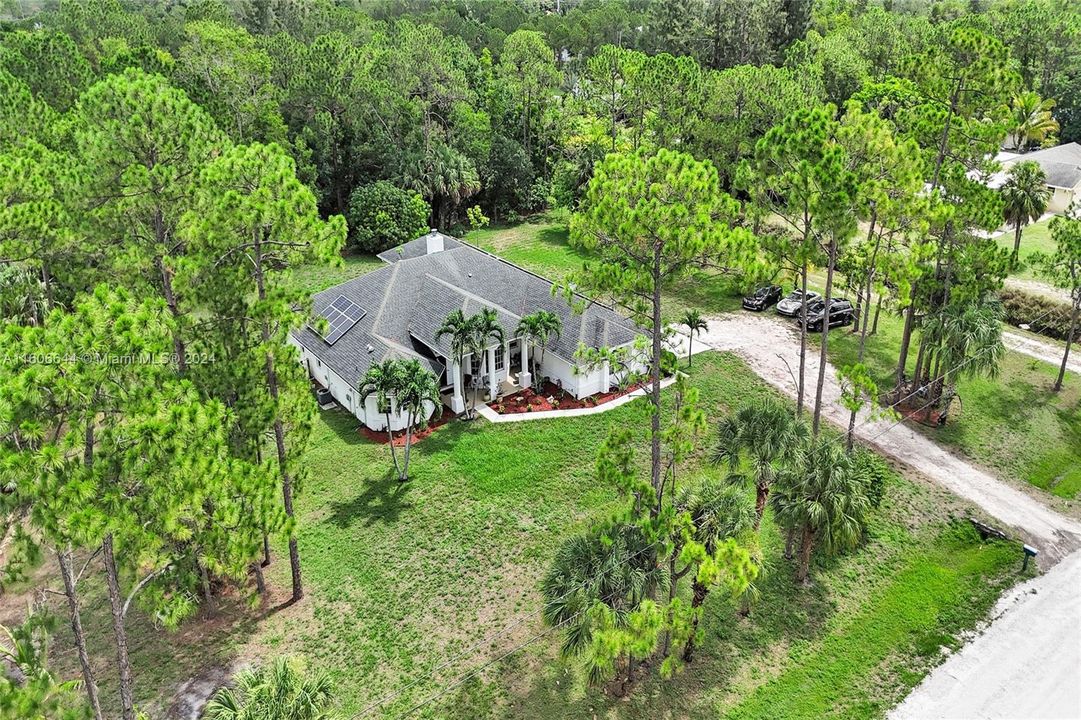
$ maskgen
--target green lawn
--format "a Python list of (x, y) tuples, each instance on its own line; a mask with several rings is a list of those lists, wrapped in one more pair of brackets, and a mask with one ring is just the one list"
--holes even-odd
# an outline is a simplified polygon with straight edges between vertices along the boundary
[[(302, 603), (258, 617), (230, 601), (211, 622), (197, 618), (176, 635), (161, 631), (136, 610), (129, 623), (139, 699), (156, 718), (168, 706), (178, 684), (204, 668), (292, 653), (331, 673), (344, 714), (351, 717), (384, 693), (404, 692), (374, 717), (396, 717), (466, 671), (545, 630), (536, 617), (429, 677), (430, 672), (471, 645), (540, 608), (539, 582), (561, 539), (609, 513), (618, 502), (613, 488), (596, 483), (592, 463), (599, 443), (612, 427), (646, 427), (648, 411), (635, 402), (602, 415), (504, 425), (452, 422), (415, 447), (411, 482), (402, 486), (390, 477), (388, 451), (360, 437), (355, 419), (339, 411), (320, 413), (305, 464), (310, 469), (296, 506), (307, 596)], [(706, 635), (696, 662), (671, 681), (644, 680), (626, 702), (586, 686), (576, 663), (557, 658), (558, 638), (550, 635), (503, 660), (433, 704), (423, 716), (444, 718), (687, 717), (762, 717), (756, 708), (784, 707), (785, 717), (818, 717), (825, 703), (847, 717), (880, 717), (938, 658), (939, 645), (955, 646), (957, 634), (982, 618), (1003, 588), (1018, 579), (1019, 547), (1004, 543), (983, 544), (965, 524), (952, 520), (967, 511), (944, 492), (891, 475), (882, 508), (874, 514), (865, 546), (850, 555), (817, 563), (811, 588), (796, 587), (770, 518), (764, 524), (769, 570), (761, 583), (762, 599), (749, 620), (739, 620), (733, 602), (715, 595), (707, 603)], [(735, 356), (711, 353), (697, 356), (692, 375), (712, 424), (749, 399), (772, 392)], [(106, 669), (110, 655), (107, 608), (98, 577), (86, 580), (86, 618), (107, 704), (116, 705), (116, 680)], [(282, 600), (288, 587), (288, 568), (280, 547), (268, 577)], [(61, 634), (58, 663), (71, 673), (78, 667)], [(683, 475), (689, 480), (710, 469), (695, 459)]]
[[(565, 221), (551, 215), (544, 214), (531, 217), (515, 226), (500, 226), (471, 231), (464, 237), (467, 241), (554, 281), (561, 281), (582, 268), (583, 264), (589, 260), (589, 255), (571, 246)], [(667, 288), (663, 300), (663, 313), (668, 322), (677, 322), (685, 309), (694, 308), (708, 312), (722, 312), (734, 310), (740, 306), (740, 295), (728, 279), (714, 272), (698, 271)]]
[[(1019, 278), (1046, 282), (1046, 280), (1037, 275), (1029, 262), (1030, 256), (1037, 251), (1049, 254), (1054, 252), (1055, 246), (1050, 233), (1050, 219), (1044, 221), (1027, 225), (1023, 230), (1019, 253), (1020, 267), (1012, 274)], [(1012, 252), (1014, 240), (1013, 228), (997, 239), (1000, 246)]]
[(327, 267), (323, 265), (305, 266), (296, 269), (291, 273), (290, 281), (296, 286), (305, 290), (310, 293), (316, 293), (328, 288), (369, 272), (386, 264), (373, 255), (349, 253), (343, 257), (342, 267)]

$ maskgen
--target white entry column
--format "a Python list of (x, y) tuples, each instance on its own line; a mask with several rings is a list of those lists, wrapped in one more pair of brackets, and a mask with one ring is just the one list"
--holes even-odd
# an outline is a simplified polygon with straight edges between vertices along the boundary
[(494, 401), (498, 393), (498, 384), (495, 366), (495, 346), (487, 349), (487, 364), (489, 387), (489, 398)]
[(453, 393), (451, 403), (451, 409), (456, 414), (464, 413), (465, 407), (464, 397), (462, 391), (462, 370), (460, 364), (452, 361), (451, 366), (451, 370), (453, 377)]
[(524, 338), (519, 340), (521, 348), (521, 356), (522, 368), (519, 377), (518, 385), (523, 388), (529, 388), (531, 385), (531, 375), (529, 371), (529, 350), (527, 341)]

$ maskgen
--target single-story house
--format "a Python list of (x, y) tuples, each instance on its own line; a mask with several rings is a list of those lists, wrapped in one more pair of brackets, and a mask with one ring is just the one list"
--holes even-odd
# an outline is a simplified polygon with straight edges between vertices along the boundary
[[(430, 233), (379, 255), (386, 266), (314, 295), (313, 310), (328, 321), (325, 335), (308, 325), (291, 333), (291, 339), (311, 377), (330, 392), (337, 402), (373, 430), (385, 430), (387, 423), (373, 396), (361, 403), (358, 385), (370, 366), (392, 358), (417, 360), (439, 378), (445, 401), (456, 414), (465, 411), (467, 392), (476, 392), (478, 400), (495, 398), (532, 385), (529, 357), (541, 351), (515, 333), (522, 317), (543, 308), (560, 317), (563, 331), (545, 346), (539, 373), (578, 399), (608, 389), (616, 381), (607, 363), (594, 368), (576, 367), (574, 356), (580, 344), (596, 348), (629, 346), (641, 332), (632, 321), (605, 305), (585, 299), (585, 311), (575, 312), (561, 295), (552, 293), (552, 282), (494, 255), (433, 229)], [(437, 331), (451, 312), (461, 309), (467, 317), (484, 308), (494, 309), (506, 340), (490, 344), (481, 355), (468, 355), (460, 368), (452, 356), (449, 336), (436, 340)], [(405, 426), (405, 418), (392, 411), (391, 426), (395, 431)]]
[(1008, 169), (1023, 161), (1034, 161), (1040, 165), (1046, 176), (1046, 185), (1053, 191), (1046, 210), (1055, 213), (1064, 212), (1075, 199), (1081, 200), (1081, 144), (1073, 142), (1028, 153), (1000, 152), (995, 159), (1002, 165), (1003, 171), (995, 174), (989, 182), (990, 187), (998, 188), (1006, 181)]

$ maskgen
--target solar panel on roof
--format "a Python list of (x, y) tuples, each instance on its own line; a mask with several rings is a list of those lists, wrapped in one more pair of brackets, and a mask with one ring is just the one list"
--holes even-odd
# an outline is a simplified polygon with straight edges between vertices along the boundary
[(336, 342), (361, 319), (365, 316), (366, 311), (348, 299), (343, 296), (339, 296), (323, 311), (323, 317), (328, 321), (327, 330), (323, 338), (328, 345), (332, 345)]

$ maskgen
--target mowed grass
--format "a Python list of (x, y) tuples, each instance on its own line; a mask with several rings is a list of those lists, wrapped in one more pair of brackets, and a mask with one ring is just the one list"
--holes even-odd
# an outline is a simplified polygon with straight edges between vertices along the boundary
[[(866, 543), (852, 554), (815, 563), (812, 587), (795, 586), (790, 565), (781, 558), (782, 540), (768, 515), (763, 527), (769, 570), (760, 582), (762, 598), (749, 619), (739, 619), (735, 602), (716, 593), (706, 602), (705, 638), (694, 664), (671, 680), (644, 679), (626, 701), (587, 687), (577, 662), (558, 658), (559, 634), (548, 634), (499, 661), (505, 652), (546, 631), (539, 618), (541, 579), (562, 539), (607, 516), (621, 504), (615, 489), (597, 482), (592, 469), (597, 448), (611, 428), (646, 428), (647, 406), (636, 402), (600, 415), (514, 424), (452, 422), (415, 446), (410, 481), (403, 485), (391, 479), (388, 449), (359, 436), (355, 419), (339, 411), (320, 413), (304, 464), (308, 469), (297, 504), (299, 538), (307, 595), (301, 603), (260, 614), (226, 601), (215, 619), (193, 618), (178, 635), (160, 630), (137, 608), (129, 621), (138, 700), (155, 718), (165, 714), (183, 683), (241, 663), (259, 663), (280, 654), (303, 655), (314, 669), (330, 672), (343, 715), (355, 717), (380, 698), (388, 699), (367, 716), (396, 718), (459, 680), (466, 680), (417, 712), (423, 718), (548, 718), (761, 717), (754, 708), (784, 707), (788, 717), (819, 717), (823, 702), (851, 717), (879, 717), (939, 659), (938, 649), (983, 617), (1002, 589), (1017, 579), (1021, 551), (1015, 543), (983, 543), (958, 517), (970, 511), (940, 490), (891, 475), (882, 507), (873, 515)], [(712, 426), (734, 408), (771, 392), (744, 363), (729, 354), (697, 355), (692, 374)], [(117, 707), (107, 610), (98, 576), (87, 578), (85, 618), (107, 706)], [(280, 544), (268, 576), (278, 601), (288, 593), (288, 566)], [(709, 436), (683, 473), (684, 483), (716, 471), (708, 460)], [(69, 637), (57, 638), (57, 663), (71, 676), (78, 672)], [(643, 464), (647, 455), (643, 433), (637, 455)], [(491, 667), (470, 677), (467, 671), (492, 661)]]
[[(583, 265), (591, 260), (590, 254), (571, 245), (566, 221), (553, 214), (542, 214), (527, 219), (523, 222), (512, 226), (500, 226), (471, 231), (464, 237), (467, 241), (556, 282), (564, 281), (582, 269)], [(740, 298), (730, 279), (715, 272), (702, 270), (696, 271), (665, 288), (662, 311), (667, 322), (678, 323), (684, 311), (693, 307), (705, 312), (724, 312), (739, 308)]]
[[(1026, 225), (1022, 232), (1019, 254), (1019, 266), (1013, 275), (1024, 280), (1036, 280), (1042, 282), (1047, 281), (1038, 275), (1031, 263), (1031, 256), (1037, 252), (1052, 254), (1055, 250), (1055, 245), (1050, 232), (1050, 218), (1043, 221)], [(997, 238), (999, 246), (1012, 252), (1014, 243), (1014, 231), (1011, 225), (1006, 233)]]
[[(934, 441), (954, 448), (1000, 477), (1024, 481), (1063, 498), (1074, 499), (1081, 491), (1081, 379), (1069, 372), (1062, 390), (1057, 393), (1051, 391), (1058, 370), (1057, 366), (1014, 352), (1007, 352), (995, 377), (966, 377), (959, 380), (957, 387), (961, 401), (945, 427), (936, 429), (913, 424)], [(868, 338), (865, 358), (880, 388), (892, 388), (903, 326), (901, 319), (883, 311), (877, 335)], [(830, 358), (839, 367), (854, 363), (858, 355), (858, 336), (844, 330), (830, 332)], [(909, 372), (913, 371), (918, 348), (916, 335), (910, 355)]]
[(294, 286), (305, 291), (311, 295), (364, 274), (384, 265), (383, 261), (372, 255), (351, 252), (343, 255), (341, 267), (329, 267), (325, 265), (316, 265), (304, 266), (294, 269), (291, 274), (289, 280)]

